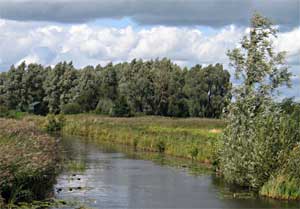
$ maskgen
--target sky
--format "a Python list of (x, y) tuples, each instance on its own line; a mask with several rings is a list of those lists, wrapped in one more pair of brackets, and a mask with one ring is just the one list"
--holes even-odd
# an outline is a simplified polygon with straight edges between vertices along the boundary
[(75, 66), (79, 68), (87, 65), (106, 64), (110, 62), (116, 63), (131, 60), (135, 58), (150, 59), (168, 57), (180, 66), (191, 66), (197, 64), (208, 65), (206, 64), (222, 63), (232, 74), (233, 70), (228, 67), (229, 60), (226, 55), (227, 50), (237, 47), (240, 40), (248, 31), (249, 20), (255, 11), (259, 12), (271, 19), (279, 28), (278, 38), (274, 42), (274, 46), (277, 51), (286, 51), (288, 64), (293, 75), (292, 80), (293, 85), (291, 89), (283, 88), (281, 97), (295, 97), (300, 101), (300, 0), (50, 0), (0, 0), (0, 71), (7, 71), (12, 64), (18, 64), (24, 61), (28, 63), (40, 63), (44, 65), (53, 65), (61, 61), (72, 61)]

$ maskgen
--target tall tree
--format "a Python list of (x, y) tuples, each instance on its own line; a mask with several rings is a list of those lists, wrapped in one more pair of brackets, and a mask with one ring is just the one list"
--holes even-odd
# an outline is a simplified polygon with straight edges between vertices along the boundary
[(54, 68), (54, 69), (49, 70), (48, 76), (46, 81), (44, 85), (46, 95), (44, 99), (44, 101), (48, 103), (48, 107), (50, 112), (53, 113), (59, 113), (62, 106), (69, 103), (73, 97), (71, 90), (76, 85), (76, 81), (78, 72), (74, 69), (73, 65), (70, 61), (70, 63), (62, 62), (64, 63), (58, 63)]
[(33, 112), (37, 114), (46, 114), (47, 112), (47, 108), (46, 103), (42, 100), (45, 96), (45, 92), (43, 86), (44, 81), (45, 83), (46, 77), (46, 72), (43, 67), (42, 65), (36, 64), (29, 64), (23, 77), (22, 82), (24, 86), (24, 89), (26, 89), (26, 92), (23, 97), (24, 98), (22, 102), (23, 109), (29, 111)]
[(5, 87), (6, 91), (5, 96), (6, 106), (10, 109), (15, 109), (23, 111), (25, 111), (25, 107), (22, 105), (25, 103), (24, 98), (26, 95), (26, 86), (24, 86), (23, 81), (23, 77), (25, 73), (26, 66), (25, 62), (22, 62), (16, 69), (15, 66), (11, 66), (11, 67), (7, 74), (5, 83)]
[(282, 129), (287, 132), (285, 134), (281, 133), (283, 119), (278, 108), (274, 105), (273, 100), (277, 88), (285, 84), (289, 84), (290, 78), (290, 74), (284, 58), (285, 52), (274, 53), (272, 44), (272, 40), (276, 35), (277, 30), (268, 19), (256, 13), (251, 20), (251, 24), (250, 33), (241, 40), (241, 47), (228, 52), (228, 55), (231, 61), (231, 65), (235, 70), (235, 77), (242, 83), (233, 90), (234, 101), (229, 107), (229, 113), (227, 119), (227, 126), (224, 136), (224, 145), (221, 157), (221, 168), (225, 177), (228, 181), (251, 187), (258, 188), (267, 180), (278, 164), (280, 157), (284, 152), (285, 148), (290, 149), (296, 137), (292, 137), (284, 138), (290, 130)]
[(82, 111), (86, 111), (85, 112), (93, 110), (96, 108), (99, 98), (99, 94), (100, 94), (99, 90), (100, 84), (100, 78), (97, 73), (92, 66), (88, 66), (86, 67), (80, 71), (80, 73), (79, 77), (76, 82), (76, 86), (71, 90), (74, 96), (71, 100), (75, 103), (79, 104), (81, 107)]

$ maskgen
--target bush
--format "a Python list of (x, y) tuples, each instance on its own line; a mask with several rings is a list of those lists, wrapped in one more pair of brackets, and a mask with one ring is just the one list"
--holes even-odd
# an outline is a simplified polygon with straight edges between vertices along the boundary
[(156, 148), (159, 153), (164, 153), (165, 152), (166, 146), (165, 142), (161, 140), (158, 140), (156, 143)]
[(82, 112), (81, 107), (78, 103), (68, 103), (70, 104), (66, 104), (62, 106), (61, 111), (64, 114), (77, 114)]
[[(221, 152), (221, 169), (226, 180), (233, 183), (258, 189), (269, 179), (272, 174), (276, 173), (277, 169), (284, 165), (286, 157), (294, 147), (296, 143), (300, 141), (300, 123), (289, 115), (284, 114), (279, 111), (278, 108), (271, 108), (270, 110), (247, 120), (239, 119), (235, 123), (231, 122), (232, 126), (227, 127), (225, 131), (224, 144), (223, 150)], [(241, 113), (240, 117), (244, 117)]]
[(60, 114), (61, 115), (57, 115), (49, 114), (48, 116), (47, 114), (46, 120), (44, 125), (44, 129), (48, 132), (54, 132), (61, 131), (61, 130), (63, 127), (65, 123), (65, 119), (64, 115)]
[(264, 184), (260, 191), (261, 195), (279, 199), (296, 200), (300, 200), (300, 148), (300, 144), (294, 148), (274, 176), (273, 174), (270, 179)]
[(97, 105), (95, 112), (97, 114), (105, 114), (107, 115), (112, 111), (113, 103), (110, 99), (100, 99), (100, 100)]
[(110, 111), (110, 116), (117, 117), (128, 117), (132, 116), (130, 107), (129, 106), (127, 102), (125, 97), (120, 97), (122, 98), (117, 99), (115, 103), (112, 108), (111, 113)]
[(2, 105), (0, 105), (0, 117), (8, 117), (9, 113), (9, 111), (7, 107)]
[(9, 110), (6, 106), (1, 106), (0, 104), (0, 117), (9, 118), (18, 119), (20, 119), (25, 115), (27, 114), (24, 112), (17, 111), (13, 110)]

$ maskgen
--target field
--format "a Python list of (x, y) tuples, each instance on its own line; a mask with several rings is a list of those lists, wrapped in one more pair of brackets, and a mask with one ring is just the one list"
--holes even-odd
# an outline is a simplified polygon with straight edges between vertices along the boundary
[(67, 116), (66, 124), (63, 129), (63, 134), (68, 135), (75, 135), (84, 136), (91, 139), (118, 144), (128, 145), (140, 150), (164, 153), (168, 155), (179, 157), (192, 159), (201, 162), (210, 164), (213, 162), (216, 149), (220, 141), (219, 138), (225, 125), (222, 120), (193, 118), (183, 119), (151, 116), (128, 118), (116, 118), (85, 114)]

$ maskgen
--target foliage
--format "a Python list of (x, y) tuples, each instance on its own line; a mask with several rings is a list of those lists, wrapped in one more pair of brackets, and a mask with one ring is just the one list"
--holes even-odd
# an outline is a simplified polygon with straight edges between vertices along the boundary
[(118, 98), (115, 102), (111, 110), (110, 115), (116, 117), (127, 117), (131, 116), (131, 111), (129, 106), (127, 102), (125, 97), (120, 97), (122, 98)]
[(72, 63), (68, 63), (64, 62), (63, 63), (59, 63), (55, 66), (53, 70), (49, 70), (47, 78), (44, 84), (44, 87), (46, 96), (44, 97), (44, 101), (48, 103), (49, 112), (55, 114), (60, 113), (60, 108), (64, 105), (70, 102), (73, 97), (70, 90), (76, 86), (76, 80), (78, 76), (76, 71), (73, 66)]
[(64, 114), (77, 114), (83, 111), (81, 111), (81, 106), (77, 103), (69, 103), (64, 105), (63, 104), (61, 111)]
[(95, 113), (100, 114), (108, 115), (108, 114), (112, 112), (112, 109), (114, 104), (112, 100), (108, 99), (100, 99), (100, 101), (99, 101), (95, 110)]
[(231, 97), (229, 92), (231, 88), (230, 77), (229, 72), (223, 70), (223, 66), (219, 64), (214, 66), (210, 65), (204, 69), (199, 65), (192, 67), (186, 74), (186, 82), (184, 87), (184, 91), (187, 96), (190, 100), (187, 100), (189, 111), (189, 115), (197, 117), (220, 117), (224, 108), (229, 104)]
[(3, 117), (3, 118), (7, 118), (20, 119), (24, 117), (26, 115), (28, 115), (24, 112), (22, 112), (14, 110), (10, 110), (5, 106), (0, 105), (0, 118)]
[(0, 105), (0, 117), (7, 117), (9, 114), (9, 110), (6, 106)]
[(235, 69), (235, 77), (241, 81), (241, 85), (233, 90), (233, 96), (236, 100), (229, 107), (229, 113), (227, 117), (227, 127), (224, 133), (224, 143), (220, 152), (220, 165), (224, 176), (227, 181), (256, 189), (259, 189), (282, 164), (282, 160), (286, 154), (290, 152), (296, 142), (300, 140), (299, 130), (299, 120), (297, 121), (288, 115), (283, 114), (281, 108), (274, 104), (273, 97), (276, 93), (276, 89), (285, 84), (289, 84), (290, 74), (286, 65), (283, 52), (275, 53), (272, 47), (272, 39), (276, 34), (276, 29), (269, 20), (256, 13), (251, 20), (251, 26), (249, 35), (244, 37), (241, 42), (241, 47), (228, 52), (228, 55), (231, 60), (231, 64)]
[(51, 190), (55, 175), (57, 159), (56, 151), (56, 143), (54, 139), (40, 132), (36, 129), (34, 124), (27, 121), (19, 120), (18, 121), (10, 119), (0, 119), (0, 148), (1, 152), (0, 159), (0, 196), (4, 198), (6, 203), (12, 204), (21, 201), (30, 201), (34, 199), (38, 199), (45, 198), (46, 196)]
[(279, 199), (300, 200), (300, 175), (299, 177), (300, 169), (300, 144), (297, 144), (293, 149), (285, 160), (278, 172), (274, 175), (272, 175), (270, 179), (264, 184), (260, 191), (261, 195)]
[(228, 104), (230, 100), (230, 96), (229, 92), (231, 87), (229, 73), (219, 64), (204, 67), (197, 65), (189, 69), (180, 67), (169, 60), (164, 58), (160, 59), (146, 61), (133, 59), (130, 63), (125, 62), (117, 64), (110, 63), (103, 67), (99, 65), (95, 67), (91, 66), (87, 66), (82, 69), (75, 69), (72, 63), (61, 62), (52, 67), (44, 67), (38, 64), (30, 64), (27, 66), (24, 62), (17, 67), (13, 66), (6, 73), (0, 73), (0, 105), (6, 106), (10, 109), (19, 111), (23, 111), (41, 115), (62, 113), (64, 108), (69, 106), (69, 104), (79, 104), (82, 112), (89, 112), (94, 111), (98, 113), (109, 114), (114, 112), (113, 107), (116, 109), (123, 100), (127, 102), (128, 107), (133, 115), (156, 115), (180, 117), (200, 117), (219, 118), (222, 114), (223, 110)]
[(56, 132), (61, 131), (65, 123), (65, 118), (63, 114), (56, 115), (52, 114), (50, 114), (46, 117), (43, 128), (48, 132)]

